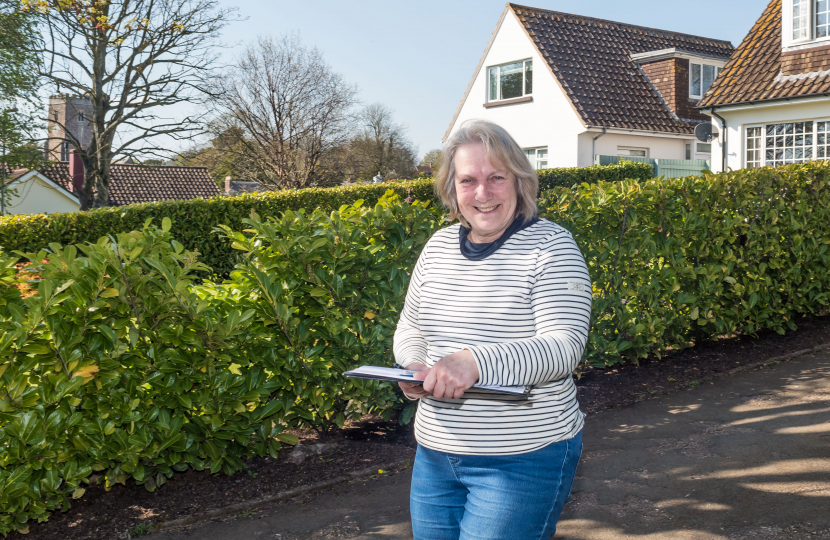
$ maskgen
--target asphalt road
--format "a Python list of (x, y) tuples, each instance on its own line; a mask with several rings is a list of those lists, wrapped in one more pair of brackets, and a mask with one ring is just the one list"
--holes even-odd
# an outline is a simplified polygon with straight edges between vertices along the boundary
[[(830, 539), (830, 354), (822, 352), (708, 383), (674, 394), (588, 417), (584, 434), (585, 449), (571, 500), (564, 510), (555, 539), (590, 540)], [(147, 540), (216, 540), (243, 539), (316, 540), (349, 538), (411, 540), (408, 510), (409, 469), (399, 473), (341, 485), (306, 499), (261, 509), (255, 514), (194, 526), (185, 530), (149, 535)]]

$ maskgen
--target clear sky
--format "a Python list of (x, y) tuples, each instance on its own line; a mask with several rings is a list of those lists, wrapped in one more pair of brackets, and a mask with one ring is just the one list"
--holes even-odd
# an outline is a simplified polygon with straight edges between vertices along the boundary
[[(298, 32), (305, 43), (317, 47), (334, 70), (360, 88), (360, 99), (365, 103), (381, 102), (394, 109), (397, 121), (407, 125), (410, 138), (419, 148), (419, 156), (438, 146), (505, 6), (505, 2), (492, 0), (220, 0), (225, 6), (237, 6), (243, 21), (232, 23), (223, 34), (227, 47), (224, 60), (228, 61), (256, 36)], [(731, 41), (737, 47), (767, 5), (767, 0), (698, 0), (694, 2), (674, 0), (527, 0), (530, 6)]]

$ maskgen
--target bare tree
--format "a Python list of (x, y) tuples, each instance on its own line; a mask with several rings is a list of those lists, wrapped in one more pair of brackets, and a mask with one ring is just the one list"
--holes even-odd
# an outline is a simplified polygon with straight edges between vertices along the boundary
[(174, 141), (188, 139), (202, 128), (201, 119), (196, 115), (175, 119), (163, 116), (170, 106), (186, 103), (198, 103), (203, 95), (202, 91), (217, 65), (216, 43), (220, 30), (232, 17), (234, 9), (220, 8), (217, 0), (21, 0), (23, 8), (37, 14), (45, 37), (35, 52), (42, 55), (44, 68), (40, 74), (58, 94), (62, 92), (85, 99), (91, 103), (91, 141), (85, 149), (79, 136), (63, 127), (67, 141), (78, 150), (84, 166), (85, 180), (80, 197), (82, 210), (109, 205), (110, 166), (114, 156), (168, 156)]
[(299, 188), (324, 184), (328, 181), (324, 158), (348, 140), (353, 128), (352, 108), (357, 102), (357, 88), (347, 83), (324, 62), (322, 55), (316, 48), (306, 48), (295, 33), (277, 38), (261, 38), (244, 52), (227, 75), (219, 80), (213, 92), (216, 96), (214, 103), (217, 120), (213, 123), (221, 133), (240, 133), (239, 139), (226, 145), (227, 151), (238, 155), (237, 166), (244, 170), (245, 178), (281, 188)]
[(368, 106), (360, 112), (358, 121), (361, 128), (357, 135), (350, 141), (349, 149), (351, 172), (359, 177), (368, 178), (379, 172), (386, 178), (410, 178), (415, 171), (416, 149), (406, 135), (406, 129), (400, 124), (394, 123), (392, 110), (385, 105), (376, 103)]

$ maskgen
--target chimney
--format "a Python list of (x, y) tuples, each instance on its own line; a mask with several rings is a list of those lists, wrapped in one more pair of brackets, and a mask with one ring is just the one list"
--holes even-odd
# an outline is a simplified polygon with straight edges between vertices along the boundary
[(81, 158), (76, 149), (71, 149), (69, 156), (69, 172), (72, 179), (75, 193), (81, 193), (83, 189), (84, 177), (84, 167)]
[(231, 180), (232, 180), (231, 176), (226, 176), (225, 179), (225, 193), (226, 195), (230, 195), (231, 189)]

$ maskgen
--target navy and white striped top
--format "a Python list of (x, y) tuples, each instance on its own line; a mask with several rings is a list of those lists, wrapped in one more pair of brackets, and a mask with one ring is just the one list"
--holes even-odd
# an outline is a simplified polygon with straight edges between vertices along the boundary
[(436, 232), (424, 248), (414, 270), (394, 339), (394, 356), (402, 367), (418, 361), (430, 367), (443, 357), (466, 348), (472, 352), (481, 375), (478, 385), (535, 385), (529, 397), (501, 396), (467, 391), (462, 399), (421, 398), (415, 422), (416, 440), (427, 448), (457, 454), (492, 455), (518, 454), (537, 450), (551, 443), (573, 437), (583, 428), (583, 414), (579, 411), (572, 372), (579, 363), (587, 340), (592, 294), (590, 279), (583, 256), (568, 230), (543, 219), (511, 236), (497, 251), (483, 260), (473, 261), (461, 255), (458, 224)]

